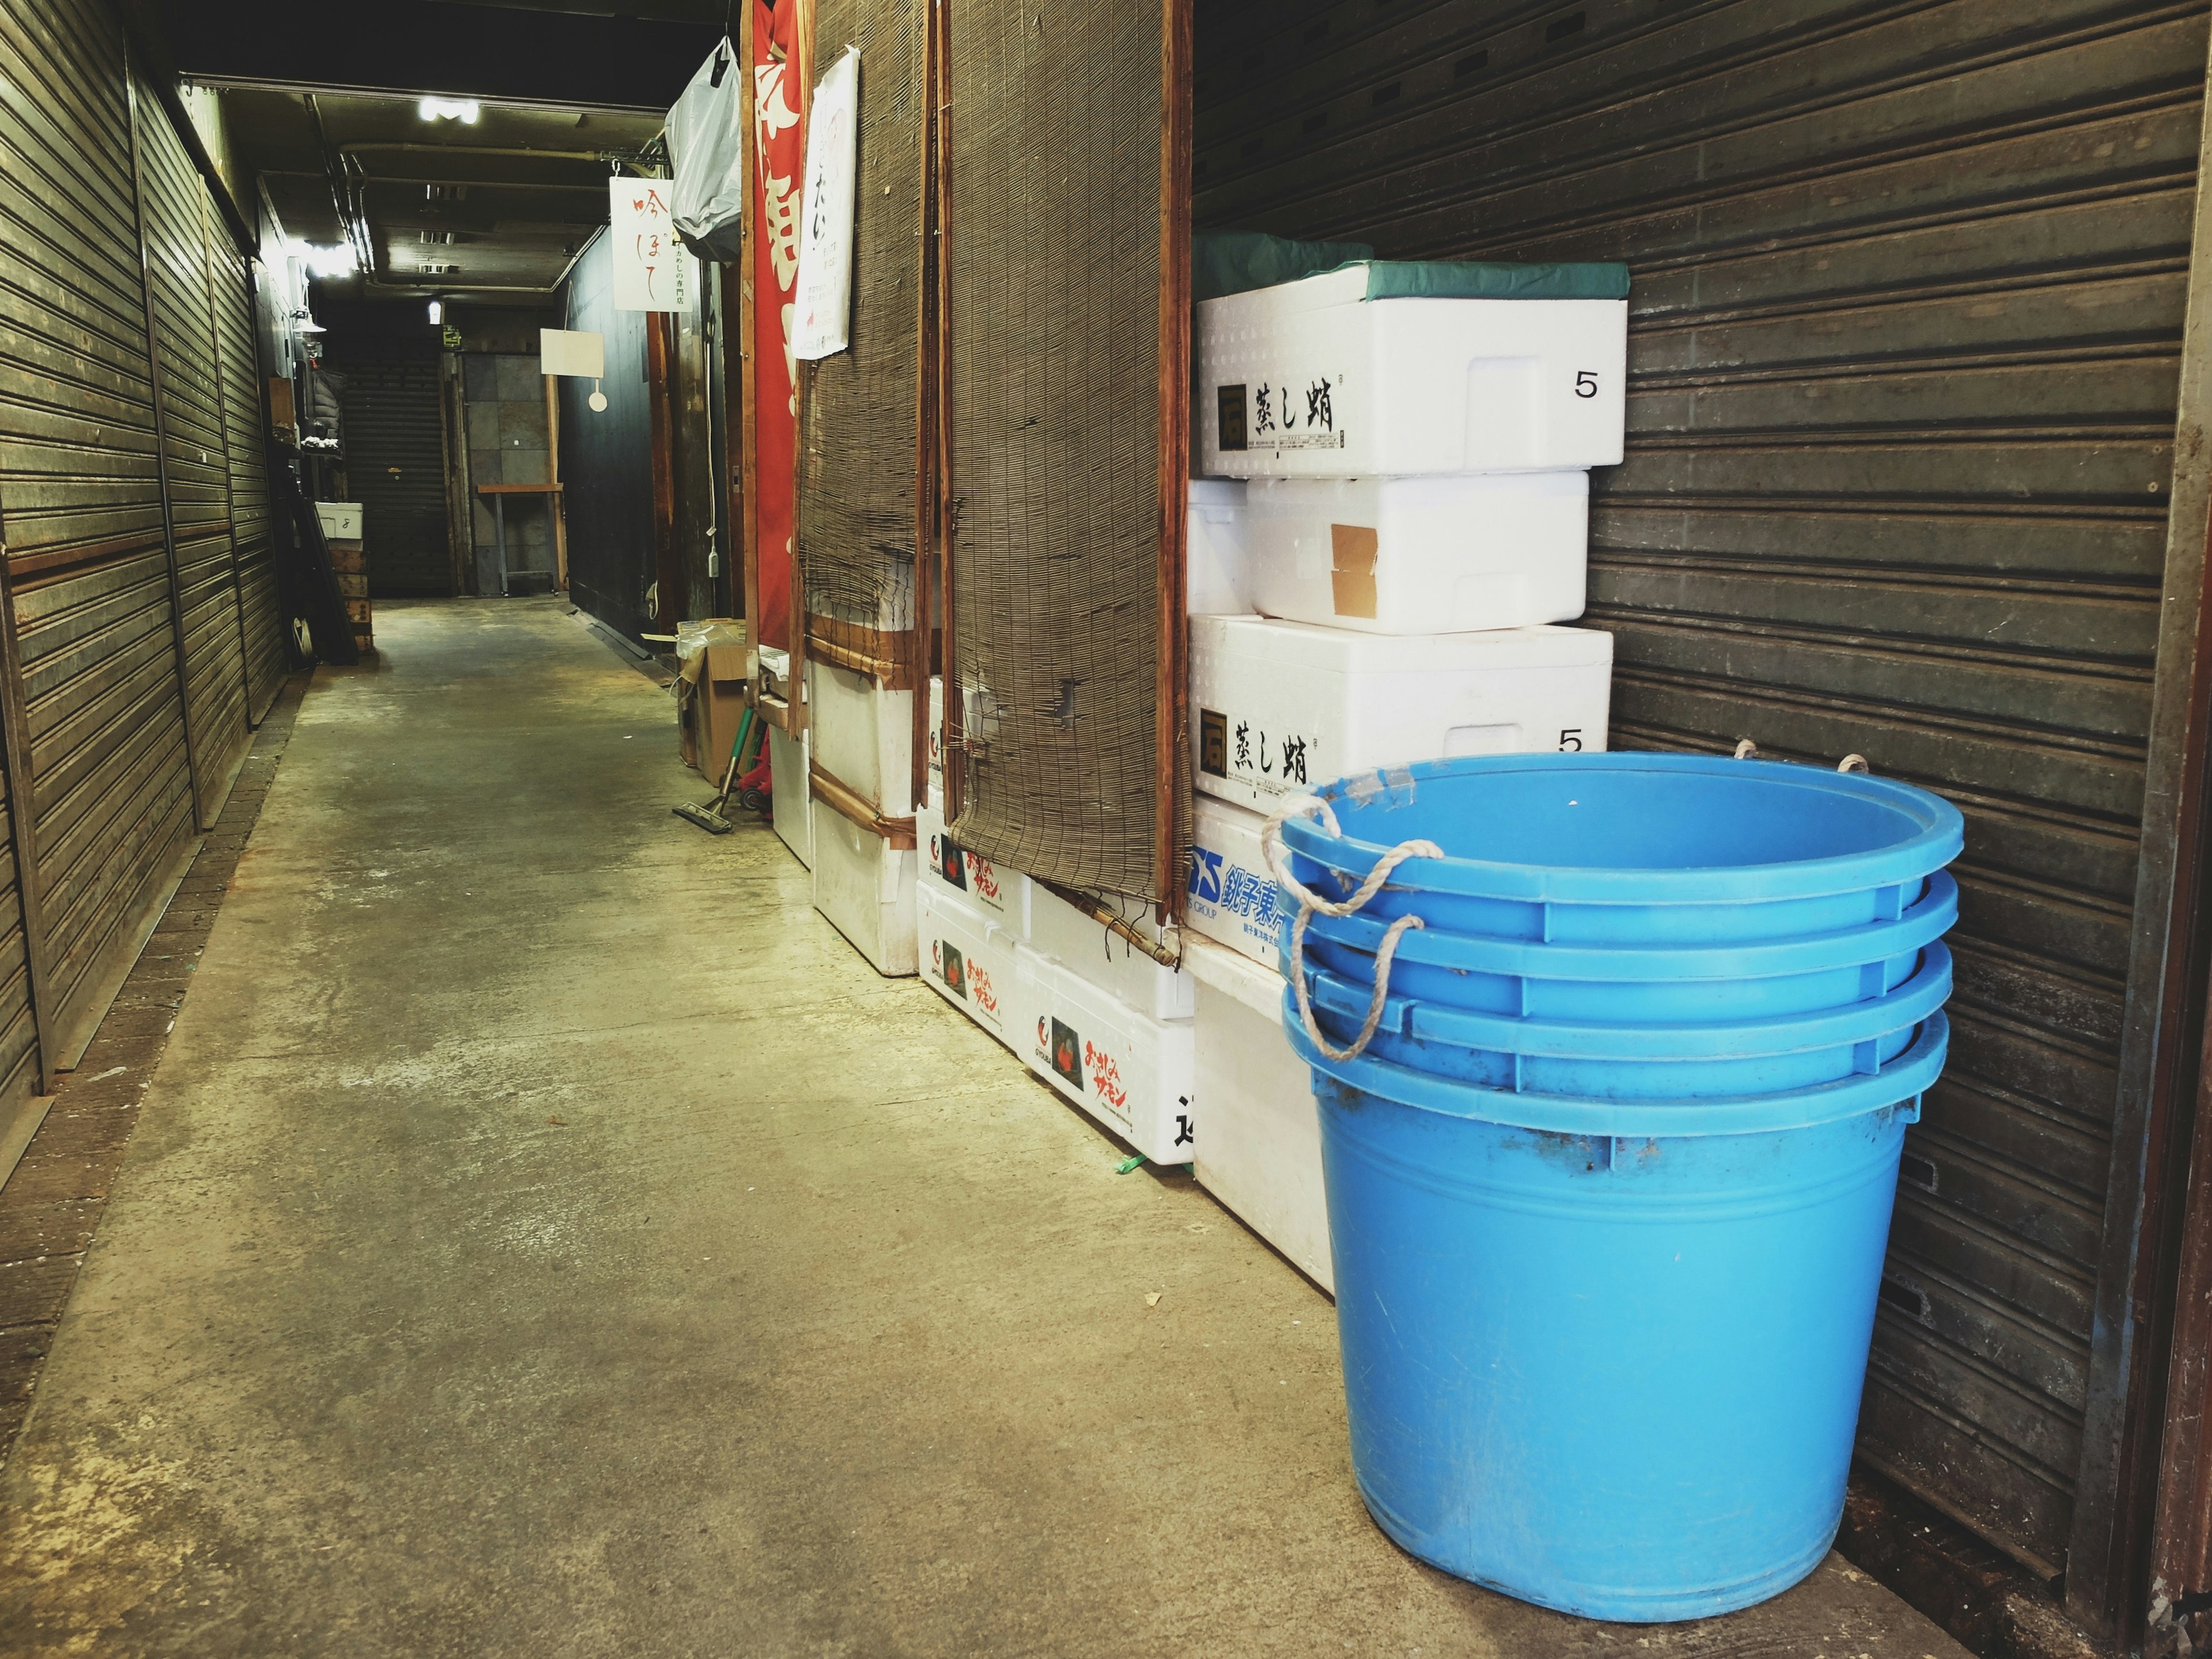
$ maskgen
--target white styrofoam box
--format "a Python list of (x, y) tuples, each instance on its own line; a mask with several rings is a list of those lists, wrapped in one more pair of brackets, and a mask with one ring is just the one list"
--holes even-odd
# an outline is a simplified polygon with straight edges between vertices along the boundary
[(1013, 939), (1026, 939), (1030, 935), (1036, 885), (1024, 873), (1000, 867), (985, 856), (958, 844), (947, 834), (940, 808), (932, 804), (918, 810), (915, 816), (921, 882), (976, 908), (994, 925), (1005, 930)]
[(770, 758), (773, 824), (778, 836), (802, 864), (811, 870), (814, 862), (807, 736), (803, 732), (795, 740), (778, 726), (769, 726), (768, 740)]
[(1251, 553), (1248, 610), (1281, 618), (1392, 635), (1505, 629), (1573, 620), (1584, 611), (1588, 543), (1588, 474), (1571, 471), (1357, 479), (1255, 479), (1249, 484), (1247, 505)]
[(1347, 477), (1476, 471), (1558, 470), (1615, 465), (1623, 459), (1626, 301), (1400, 298), (1365, 301), (1366, 270), (1356, 267), (1201, 302), (1195, 307), (1200, 356), (1202, 471), (1212, 476)]
[(1187, 561), (1187, 611), (1192, 615), (1246, 613), (1255, 608), (1249, 598), (1249, 556), (1247, 520), (1244, 513), (1246, 485), (1243, 480), (1199, 478), (1189, 481)]
[(932, 676), (929, 684), (927, 793), (928, 807), (941, 812), (943, 805), (943, 763), (944, 697), (942, 676)]
[(317, 501), (314, 506), (325, 540), (358, 541), (362, 538), (363, 510), (361, 503), (349, 502)]
[(1234, 949), (1258, 963), (1273, 965), (1279, 956), (1280, 890), (1265, 862), (1261, 842), (1266, 817), (1247, 808), (1200, 793), (1194, 798), (1192, 865), (1185, 909), (1185, 951), (1189, 951), (1192, 932)]
[(1334, 1291), (1318, 1118), (1309, 1070), (1291, 1048), (1280, 1024), (1284, 981), (1279, 972), (1202, 939), (1187, 943), (1186, 963), (1200, 987), (1194, 1026), (1195, 1103), (1206, 1127), (1196, 1150), (1194, 1174), (1201, 1185), (1323, 1288)]
[(1015, 999), (1015, 940), (973, 907), (942, 888), (924, 881), (916, 889), (919, 955), (922, 977), (942, 996), (999, 1041), (1013, 1048), (1020, 1034), (1010, 1024), (1010, 1006)]
[(917, 973), (916, 849), (894, 848), (884, 839), (829, 807), (818, 805), (813, 815), (814, 854), (814, 905), (882, 975), (902, 977)]
[(1189, 623), (1192, 736), (1197, 789), (1266, 812), (1281, 799), (1356, 773), (1448, 757), (1559, 750), (1601, 751), (1607, 744), (1613, 640), (1603, 631), (1552, 626), (1485, 632), (1387, 637), (1260, 617), (1193, 617)]
[(885, 817), (900, 817), (912, 813), (913, 692), (883, 690), (874, 677), (825, 662), (809, 660), (805, 664), (811, 758), (830, 776), (844, 784)]
[(1189, 1020), (1155, 1020), (1025, 945), (1016, 945), (1017, 1009), (1024, 1040), (1018, 1049), (1039, 1077), (1157, 1164), (1191, 1162), (1196, 1134), (1194, 1095), (1194, 1027)]
[[(1162, 963), (1041, 884), (1032, 884), (1029, 943), (1089, 982), (1154, 1019), (1189, 1018), (1194, 1001), (1189, 976)], [(1116, 910), (1134, 931), (1158, 944), (1163, 933), (1149, 907), (1132, 902)]]

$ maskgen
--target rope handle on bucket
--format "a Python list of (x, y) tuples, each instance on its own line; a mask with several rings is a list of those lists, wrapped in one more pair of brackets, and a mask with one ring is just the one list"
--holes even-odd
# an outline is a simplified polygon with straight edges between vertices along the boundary
[(1409, 913), (1395, 920), (1387, 929), (1376, 953), (1373, 995), (1359, 1034), (1349, 1048), (1338, 1049), (1322, 1034), (1313, 1013), (1303, 957), (1309, 919), (1316, 912), (1340, 919), (1358, 913), (1382, 887), (1400, 864), (1414, 856), (1441, 859), (1446, 855), (1434, 842), (1419, 840), (1403, 842), (1378, 860), (1358, 887), (1340, 902), (1316, 896), (1291, 875), (1281, 846), (1281, 826), (1292, 817), (1317, 817), (1331, 835), (1342, 835), (1333, 811), (1324, 799), (1310, 796), (1290, 800), (1270, 817), (1262, 832), (1262, 856), (1272, 876), (1298, 901), (1300, 907), (1292, 927), (1291, 953), (1291, 981), (1305, 1033), (1320, 1051), (1334, 1060), (1348, 1061), (1362, 1055), (1377, 1030), (1388, 994), (1390, 966), (1399, 944), (1407, 929), (1425, 927), (1420, 916)]
[[(1865, 757), (1856, 752), (1847, 755), (1838, 763), (1836, 770), (1841, 773), (1855, 773), (1870, 775), (1870, 765)], [(1734, 758), (1739, 760), (1757, 759), (1759, 752), (1755, 741), (1747, 736), (1740, 739), (1734, 753)]]

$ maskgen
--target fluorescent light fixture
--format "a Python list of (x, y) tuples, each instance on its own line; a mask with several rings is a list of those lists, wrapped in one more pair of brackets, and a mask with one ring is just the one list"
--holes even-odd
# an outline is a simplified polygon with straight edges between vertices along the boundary
[(443, 323), (444, 307), (441, 300), (433, 299), (428, 302), (428, 319), (430, 324), (436, 325)]
[(418, 116), (424, 120), (455, 119), (465, 125), (473, 125), (477, 122), (480, 112), (479, 101), (475, 100), (453, 100), (425, 95), (418, 100)]
[(351, 246), (342, 245), (322, 246), (299, 240), (289, 242), (287, 251), (289, 256), (301, 261), (313, 276), (327, 278), (351, 276), (358, 268)]

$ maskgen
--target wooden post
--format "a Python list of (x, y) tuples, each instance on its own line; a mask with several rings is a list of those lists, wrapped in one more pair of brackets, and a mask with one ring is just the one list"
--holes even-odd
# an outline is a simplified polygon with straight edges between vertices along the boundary
[[(556, 589), (566, 593), (568, 587), (568, 570), (565, 527), (565, 495), (557, 489), (548, 497), (547, 507), (550, 516), (556, 565)], [(559, 471), (559, 409), (556, 376), (544, 375), (546, 420), (549, 444), (548, 453), (549, 483), (556, 485), (561, 482)]]
[(1190, 278), (1193, 0), (1164, 0), (1160, 166), (1158, 475), (1159, 511), (1158, 571), (1155, 878), (1162, 921), (1180, 917), (1182, 908), (1180, 803), (1188, 782), (1188, 701), (1186, 586), (1191, 307)]

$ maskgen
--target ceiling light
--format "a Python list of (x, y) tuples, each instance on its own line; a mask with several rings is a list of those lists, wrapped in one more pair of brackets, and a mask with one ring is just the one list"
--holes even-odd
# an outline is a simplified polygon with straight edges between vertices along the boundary
[(322, 246), (295, 240), (289, 244), (287, 251), (291, 258), (300, 260), (312, 276), (326, 278), (350, 276), (358, 269), (353, 248), (344, 245)]
[(428, 302), (428, 321), (434, 325), (443, 322), (444, 310), (442, 301), (434, 298)]
[(465, 125), (473, 125), (477, 122), (481, 106), (477, 100), (453, 100), (425, 95), (418, 102), (418, 115), (424, 120), (455, 119)]

